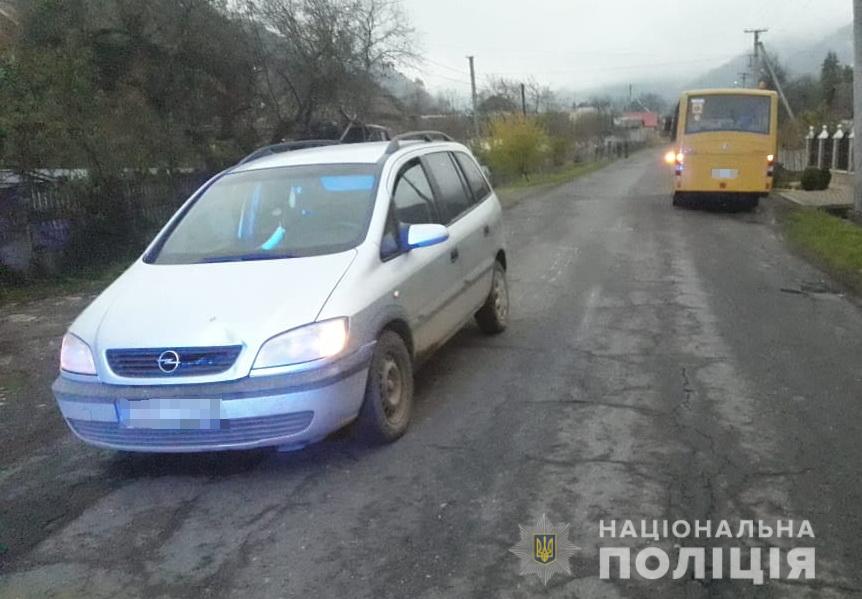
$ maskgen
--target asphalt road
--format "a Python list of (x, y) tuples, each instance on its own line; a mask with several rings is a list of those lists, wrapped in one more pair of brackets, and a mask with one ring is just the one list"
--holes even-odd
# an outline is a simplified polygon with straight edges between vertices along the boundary
[[(511, 328), (502, 336), (486, 339), (472, 325), (451, 341), (418, 375), (416, 419), (406, 437), (393, 446), (369, 449), (343, 434), (297, 454), (253, 453), (176, 457), (122, 456), (83, 447), (66, 433), (6, 465), (0, 478), (7, 549), (0, 573), (0, 597), (346, 597), (353, 598), (412, 597), (841, 597), (862, 595), (862, 515), (862, 311), (857, 303), (820, 285), (823, 275), (786, 250), (774, 224), (769, 202), (755, 214), (672, 209), (659, 151), (645, 151), (568, 185), (521, 202), (507, 211), (512, 312)], [(816, 538), (767, 540), (763, 546), (815, 546), (818, 555), (815, 581), (692, 580), (600, 580), (598, 550), (605, 545), (648, 546), (652, 541), (600, 539), (600, 520), (704, 521), (779, 520), (810, 520)], [(570, 576), (557, 573), (545, 588), (537, 578), (519, 576), (519, 559), (508, 550), (519, 541), (519, 525), (533, 524), (545, 512), (553, 523), (567, 522), (576, 551)], [(682, 545), (747, 546), (750, 540), (714, 539)], [(675, 538), (657, 543), (673, 556)]]

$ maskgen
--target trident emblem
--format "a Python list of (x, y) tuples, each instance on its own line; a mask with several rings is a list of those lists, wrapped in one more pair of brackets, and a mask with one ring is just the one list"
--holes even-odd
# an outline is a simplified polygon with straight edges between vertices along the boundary
[(552, 534), (542, 534), (538, 535), (534, 535), (534, 541), (535, 545), (534, 554), (534, 559), (542, 564), (548, 564), (554, 561), (556, 557), (556, 535)]

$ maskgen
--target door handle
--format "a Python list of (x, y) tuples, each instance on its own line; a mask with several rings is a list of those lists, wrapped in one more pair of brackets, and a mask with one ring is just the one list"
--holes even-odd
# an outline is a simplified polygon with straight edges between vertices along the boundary
[(460, 254), (458, 248), (455, 248), (451, 250), (450, 255), (450, 259), (451, 263), (456, 263), (459, 258)]
[(485, 237), (488, 237), (490, 235), (491, 231), (491, 230), (490, 226), (486, 224), (483, 229), (483, 233)]

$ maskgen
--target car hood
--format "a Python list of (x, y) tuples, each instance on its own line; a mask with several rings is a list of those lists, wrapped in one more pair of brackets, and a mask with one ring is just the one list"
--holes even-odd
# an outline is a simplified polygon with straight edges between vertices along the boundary
[(216, 378), (246, 375), (261, 343), (277, 334), (315, 321), (326, 301), (355, 258), (356, 249), (333, 255), (276, 260), (184, 265), (152, 265), (139, 261), (114, 282), (76, 321), (70, 330), (89, 344), (95, 355), (100, 376), (114, 378), (106, 367), (105, 350), (120, 348), (166, 348), (241, 345), (245, 348), (237, 363), (237, 370)]

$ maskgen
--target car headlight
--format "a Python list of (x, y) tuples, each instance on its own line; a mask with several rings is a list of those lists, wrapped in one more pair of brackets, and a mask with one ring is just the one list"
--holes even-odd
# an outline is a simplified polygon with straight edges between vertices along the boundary
[(341, 352), (346, 345), (348, 336), (348, 323), (347, 318), (339, 318), (315, 323), (285, 332), (265, 342), (258, 354), (253, 367), (255, 369), (271, 368), (304, 363), (334, 356)]
[(61, 346), (60, 359), (60, 367), (62, 371), (76, 374), (91, 375), (96, 375), (96, 369), (92, 353), (88, 345), (78, 337), (68, 332), (63, 338)]

